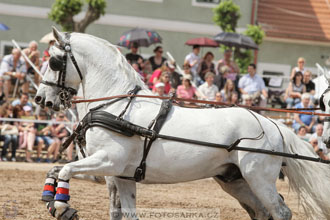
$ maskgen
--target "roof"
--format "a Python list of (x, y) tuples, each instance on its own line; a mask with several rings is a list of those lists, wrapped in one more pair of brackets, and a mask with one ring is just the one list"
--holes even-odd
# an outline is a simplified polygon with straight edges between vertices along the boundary
[(258, 0), (257, 21), (262, 26), (266, 33), (267, 37), (315, 41), (330, 42), (330, 0)]

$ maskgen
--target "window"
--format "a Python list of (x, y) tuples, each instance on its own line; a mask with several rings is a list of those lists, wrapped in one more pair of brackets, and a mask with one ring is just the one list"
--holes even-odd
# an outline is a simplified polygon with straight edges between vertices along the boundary
[[(14, 47), (12, 42), (8, 41), (1, 41), (0, 53), (0, 57), (2, 57), (6, 55), (11, 54), (11, 52)], [(27, 47), (28, 47), (28, 43), (17, 42), (19, 46), (20, 46), (22, 50)]]
[(192, 4), (193, 6), (202, 7), (208, 7), (213, 8), (217, 6), (220, 2), (220, 0), (192, 0)]

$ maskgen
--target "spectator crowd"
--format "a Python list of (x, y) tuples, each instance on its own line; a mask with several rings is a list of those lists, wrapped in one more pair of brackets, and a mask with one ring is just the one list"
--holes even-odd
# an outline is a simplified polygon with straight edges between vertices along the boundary
[[(262, 77), (257, 74), (256, 65), (252, 63), (248, 66), (247, 73), (240, 73), (240, 69), (232, 57), (233, 53), (230, 49), (225, 50), (222, 59), (215, 61), (213, 53), (208, 51), (201, 57), (199, 45), (193, 45), (191, 53), (186, 55), (180, 72), (176, 62), (165, 59), (162, 46), (158, 46), (153, 50), (154, 54), (145, 60), (139, 53), (139, 45), (133, 42), (130, 46), (130, 52), (126, 54), (126, 58), (148, 87), (157, 96), (168, 96), (172, 93), (180, 98), (205, 100), (234, 105), (241, 104), (249, 106), (255, 106), (266, 107), (269, 102), (269, 92)], [(16, 161), (16, 149), (25, 149), (25, 162), (53, 162), (59, 160), (59, 148), (70, 132), (66, 122), (70, 122), (71, 116), (62, 112), (55, 114), (49, 110), (39, 108), (29, 101), (33, 95), (30, 84), (38, 86), (41, 78), (31, 65), (22, 55), (19, 49), (13, 49), (11, 54), (4, 56), (1, 61), (0, 70), (0, 106), (1, 127), (0, 140), (3, 144), (0, 157), (0, 161)], [(306, 59), (299, 57), (297, 67), (293, 67), (290, 77), (290, 83), (284, 94), (283, 100), (288, 108), (311, 108), (317, 105), (315, 98), (315, 84), (311, 81), (312, 73), (304, 67)], [(300, 138), (309, 142), (322, 159), (328, 159), (328, 151), (322, 141), (323, 122), (324, 118), (311, 115), (297, 114), (292, 115), (287, 113), (287, 121)], [(55, 41), (50, 41), (49, 46), (41, 55), (39, 51), (37, 42), (31, 41), (28, 48), (22, 51), (39, 70), (43, 74), (48, 66), (49, 48)], [(73, 143), (67, 150), (67, 160), (71, 161), (73, 157)], [(46, 159), (41, 157), (42, 149), (47, 151)], [(32, 158), (32, 151), (36, 149), (36, 157)], [(19, 94), (19, 98), (15, 99), (11, 94)], [(6, 120), (4, 119), (26, 119), (24, 120)], [(8, 152), (9, 148), (11, 152), (9, 159)]]

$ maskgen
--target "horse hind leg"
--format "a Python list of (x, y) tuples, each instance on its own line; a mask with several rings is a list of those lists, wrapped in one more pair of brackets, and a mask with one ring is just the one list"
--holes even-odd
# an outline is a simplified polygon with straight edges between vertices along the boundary
[(240, 205), (246, 210), (249, 215), (251, 219), (266, 220), (271, 219), (270, 214), (251, 190), (247, 182), (243, 179), (239, 169), (235, 164), (229, 164), (226, 169), (222, 174), (215, 177), (214, 178), (218, 184), (222, 187), (223, 190), (232, 196), (239, 201)]
[(246, 181), (252, 191), (259, 200), (263, 205), (270, 213), (274, 220), (291, 220), (292, 216), (290, 209), (287, 207), (282, 198), (278, 193), (276, 187), (276, 180), (278, 176), (282, 162), (277, 158), (273, 158), (269, 156), (265, 156), (257, 160), (250, 158), (246, 158), (247, 164), (241, 163), (240, 168), (243, 177)]

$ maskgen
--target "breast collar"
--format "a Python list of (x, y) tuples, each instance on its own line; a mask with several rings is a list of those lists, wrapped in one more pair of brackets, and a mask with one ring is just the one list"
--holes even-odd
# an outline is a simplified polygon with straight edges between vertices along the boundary
[[(65, 86), (66, 73), (67, 61), (67, 56), (69, 56), (77, 71), (82, 82), (83, 78), (83, 77), (75, 58), (71, 50), (70, 39), (71, 35), (69, 33), (65, 33), (65, 38), (64, 42), (56, 46), (60, 49), (64, 51), (64, 54), (61, 60), (62, 60), (62, 64), (60, 68), (58, 69), (54, 69), (50, 68), (54, 71), (59, 71), (59, 75), (58, 78), (57, 83), (52, 82), (44, 80), (40, 82), (48, 86), (61, 88), (60, 89), (59, 96), (61, 103), (64, 107), (68, 107), (72, 106), (70, 101), (73, 96), (77, 94), (77, 90), (71, 87), (69, 87)], [(49, 61), (49, 63), (51, 63), (52, 59), (56, 59), (56, 57), (51, 57)]]

